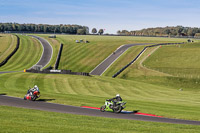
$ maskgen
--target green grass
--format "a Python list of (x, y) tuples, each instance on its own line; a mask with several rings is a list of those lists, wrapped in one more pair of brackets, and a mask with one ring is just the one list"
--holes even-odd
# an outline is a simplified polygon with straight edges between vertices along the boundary
[(174, 76), (183, 77), (194, 78), (200, 78), (200, 61), (199, 63), (200, 56), (200, 52), (199, 54), (200, 48), (200, 43), (195, 43), (191, 44), (176, 45), (170, 46), (164, 46), (158, 50), (147, 59), (144, 63), (145, 66), (151, 69), (162, 72), (170, 74)]
[(99, 107), (103, 104), (105, 99), (112, 98), (118, 93), (120, 94), (125, 101), (127, 101), (127, 110), (140, 110), (141, 112), (154, 114), (163, 116), (171, 118), (177, 118), (195, 120), (200, 120), (200, 112), (199, 113), (200, 107), (198, 106), (200, 102), (199, 95), (199, 91), (188, 90), (180, 91), (177, 88), (160, 85), (154, 85), (149, 83), (145, 83), (141, 81), (135, 81), (102, 77), (97, 76), (93, 77), (88, 77), (68, 75), (47, 74), (13, 73), (8, 74), (1, 74), (0, 77), (0, 93), (5, 93), (8, 95), (15, 96), (23, 98), (29, 86), (32, 87), (35, 83), (39, 86), (41, 93), (41, 99), (56, 99), (50, 102), (65, 104), (70, 105), (81, 106), (85, 105)]
[(9, 34), (0, 34), (0, 62), (2, 62), (15, 48), (17, 44), (17, 40), (16, 36)]
[[(29, 86), (31, 87), (36, 84), (39, 86), (41, 93), (41, 99), (56, 99), (49, 102), (78, 106), (84, 105), (98, 107), (104, 104), (104, 100), (113, 97), (118, 93), (122, 96), (123, 100), (127, 101), (127, 106), (126, 110), (140, 110), (140, 112), (154, 114), (170, 118), (174, 118), (194, 120), (200, 120), (200, 109), (199, 105), (200, 101), (199, 97), (200, 91), (200, 79), (198, 79), (198, 53), (199, 48), (198, 43), (189, 45), (185, 44), (180, 47), (172, 46), (165, 46), (156, 50), (156, 48), (148, 48), (139, 59), (115, 79), (110, 78), (116, 71), (129, 62), (137, 55), (144, 46), (137, 46), (130, 49), (124, 54), (105, 72), (104, 76), (99, 76), (87, 77), (71, 75), (47, 74), (17, 73), (0, 74), (0, 94), (5, 93), (10, 96), (14, 96), (23, 98)], [(89, 132), (112, 132), (115, 127), (118, 132), (124, 132), (198, 132), (199, 128), (196, 126), (143, 122), (124, 120), (73, 115), (69, 114), (50, 113), (32, 110), (22, 109), (0, 106), (0, 116), (2, 121), (0, 121), (1, 131), (12, 132), (16, 129), (16, 132), (23, 131), (35, 131), (33, 126), (27, 129), (27, 124), (30, 125), (29, 121), (33, 121), (37, 118), (41, 118), (39, 125), (44, 132), (56, 132), (59, 128), (63, 133), (69, 130), (72, 132), (79, 132), (87, 130)], [(129, 37), (95, 36), (82, 36), (58, 35), (56, 40), (47, 38), (47, 35), (41, 35), (51, 43), (54, 49), (54, 54), (50, 64), (53, 65), (57, 56), (58, 46), (59, 42), (63, 43), (64, 47), (61, 59), (60, 69), (70, 69), (74, 71), (82, 71), (89, 72), (97, 65), (121, 45), (133, 43), (150, 43), (173, 42), (182, 42), (187, 39), (152, 38)], [(195, 69), (195, 71), (189, 73), (193, 75), (193, 79), (183, 75), (187, 71), (183, 69), (179, 72), (179, 76), (174, 72), (172, 72), (173, 68), (180, 68), (180, 66), (176, 61), (190, 69)], [(86, 39), (91, 42), (87, 44), (76, 44), (74, 40)], [(168, 60), (169, 57), (171, 63), (165, 64), (161, 60)], [(24, 36), (20, 36), (31, 43), (30, 38)], [(19, 123), (7, 126), (5, 125), (14, 121)], [(187, 64), (182, 64), (189, 55), (191, 58), (187, 60)], [(122, 123), (123, 129), (118, 127), (117, 123)], [(180, 54), (182, 58), (182, 53), (185, 53), (183, 59), (179, 60)], [(31, 65), (25, 61), (20, 60), (20, 62)], [(165, 69), (168, 64), (171, 70)], [(168, 58), (163, 59), (165, 53)], [(184, 91), (178, 91), (181, 87)], [(155, 61), (160, 61), (157, 65)], [(40, 126), (45, 122), (45, 126)], [(156, 66), (159, 66), (159, 72)], [(175, 55), (172, 54), (176, 51)], [(10, 119), (4, 119), (8, 117)]]
[[(171, 39), (161, 38), (135, 37), (107, 36), (89, 36), (61, 35), (57, 35), (56, 41), (57, 40), (64, 44), (63, 50), (59, 67), (59, 69), (69, 69), (73, 71), (82, 72), (88, 72), (92, 71), (95, 67), (107, 57), (120, 46), (125, 44), (138, 43), (154, 43), (175, 42), (182, 42), (187, 40), (185, 39)], [(83, 43), (75, 43), (76, 40), (81, 40), (79, 39), (87, 40), (91, 42), (87, 44)]]
[(9, 60), (4, 66), (0, 67), (0, 71), (18, 71), (26, 69), (28, 69), (34, 65), (38, 62), (41, 56), (42, 52), (42, 47), (40, 43), (34, 39), (28, 36), (18, 35), (20, 38), (20, 45), (18, 50)]
[(67, 114), (58, 113), (41, 111), (29, 109), (25, 109), (19, 108), (14, 107), (0, 106), (0, 126), (1, 132), (10, 132), (14, 133), (29, 132), (38, 132), (36, 133), (42, 132), (42, 133), (46, 132), (50, 133), (59, 132), (71, 132), (69, 133), (77, 132), (92, 133), (96, 132), (101, 133), (109, 132), (113, 133), (117, 132), (130, 133), (139, 133), (137, 132), (147, 133), (151, 132), (156, 133), (167, 133), (171, 132), (176, 133), (184, 133), (199, 132), (200, 126), (186, 125), (171, 124), (165, 123), (147, 122), (130, 120), (117, 119), (86, 116)]

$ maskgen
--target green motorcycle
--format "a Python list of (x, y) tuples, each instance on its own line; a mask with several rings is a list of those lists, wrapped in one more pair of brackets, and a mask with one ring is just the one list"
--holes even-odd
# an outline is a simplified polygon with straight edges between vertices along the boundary
[(116, 102), (116, 104), (114, 107), (114, 102), (111, 100), (107, 99), (105, 102), (105, 105), (101, 106), (100, 111), (102, 112), (107, 111), (116, 113), (120, 113), (126, 106), (123, 106), (127, 103), (126, 102), (120, 101)]

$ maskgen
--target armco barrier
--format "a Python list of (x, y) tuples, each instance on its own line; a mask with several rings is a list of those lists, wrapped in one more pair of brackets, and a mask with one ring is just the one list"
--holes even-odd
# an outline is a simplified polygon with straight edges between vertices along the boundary
[(57, 58), (54, 68), (57, 69), (58, 69), (59, 64), (62, 51), (63, 47), (63, 44), (60, 44), (60, 48)]
[(112, 76), (114, 79), (116, 77), (128, 67), (138, 59), (139, 57), (147, 48), (152, 47), (163, 45), (169, 45), (180, 44), (184, 44), (184, 42), (182, 43), (164, 43), (152, 45), (144, 47), (144, 48), (132, 61), (125, 66)]
[(20, 43), (20, 39), (16, 34), (17, 40), (17, 44), (15, 48), (10, 55), (7, 56), (6, 59), (5, 59), (0, 63), (0, 67), (6, 64), (11, 57), (15, 54), (19, 47)]
[(26, 70), (26, 72), (37, 73), (52, 74), (64, 74), (79, 75), (86, 76), (90, 76), (89, 73), (81, 72), (73, 72), (70, 70), (51, 70), (45, 69), (41, 71), (33, 69), (28, 69), (30, 70)]

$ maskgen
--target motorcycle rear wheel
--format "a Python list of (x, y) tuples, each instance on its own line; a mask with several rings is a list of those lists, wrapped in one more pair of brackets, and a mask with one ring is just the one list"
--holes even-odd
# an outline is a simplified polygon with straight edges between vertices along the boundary
[(121, 106), (117, 106), (116, 109), (114, 106), (113, 111), (116, 113), (120, 113), (122, 111), (122, 107)]
[(33, 96), (32, 101), (35, 101), (36, 100), (36, 96)]

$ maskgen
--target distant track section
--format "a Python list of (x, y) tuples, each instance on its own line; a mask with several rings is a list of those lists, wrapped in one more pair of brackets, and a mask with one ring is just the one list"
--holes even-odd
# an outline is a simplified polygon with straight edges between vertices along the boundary
[(129, 114), (119, 113), (119, 114), (108, 112), (100, 112), (99, 110), (86, 108), (79, 107), (67, 105), (58, 104), (52, 103), (48, 103), (41, 100), (42, 101), (34, 101), (36, 102), (24, 100), (20, 98), (6, 96), (3, 94), (1, 95), (0, 93), (0, 105), (11, 106), (23, 108), (27, 108), (32, 109), (41, 110), (53, 112), (67, 113), (74, 114), (91, 116), (102, 117), (114, 118), (123, 119), (133, 120), (148, 121), (157, 122), (168, 123), (183, 124), (200, 125), (200, 121), (183, 120), (179, 119), (173, 119), (161, 117), (155, 117), (143, 115)]
[(147, 48), (152, 47), (163, 45), (171, 45), (180, 44), (184, 44), (184, 42), (182, 43), (166, 43), (156, 44), (144, 47), (142, 51), (129, 63), (125, 66), (112, 76), (114, 79), (116, 77), (127, 68), (136, 61)]
[(129, 48), (133, 46), (142, 45), (147, 45), (147, 43), (139, 44), (140, 43), (136, 44), (129, 44), (120, 46), (118, 49), (109, 56), (94, 69), (89, 73), (92, 75), (102, 75), (115, 61)]
[(39, 41), (43, 47), (43, 51), (42, 55), (40, 59), (35, 65), (41, 65), (42, 67), (42, 68), (46, 66), (50, 61), (52, 57), (53, 52), (53, 48), (52, 47), (48, 41), (40, 37), (32, 35), (29, 35), (37, 39), (38, 41), (39, 39)]

